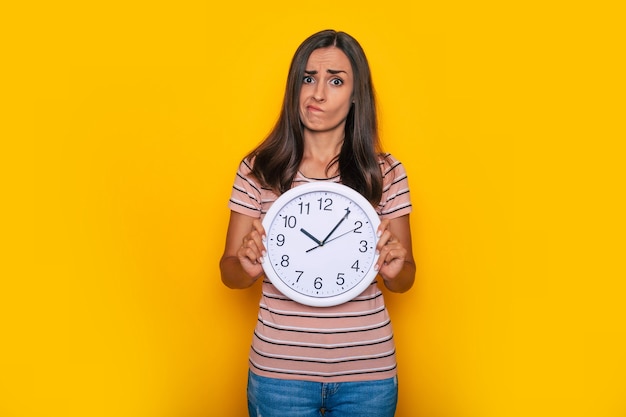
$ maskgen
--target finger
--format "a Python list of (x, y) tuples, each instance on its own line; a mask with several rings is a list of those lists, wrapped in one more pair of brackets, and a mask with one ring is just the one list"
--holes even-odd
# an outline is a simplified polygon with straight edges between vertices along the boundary
[(264, 243), (265, 237), (265, 231), (262, 224), (260, 220), (256, 219), (253, 222), (253, 230), (248, 236), (253, 239), (259, 249), (259, 252), (264, 253), (265, 251), (265, 247)]
[(380, 251), (379, 258), (377, 262), (380, 266), (390, 263), (396, 260), (400, 260), (404, 261), (407, 251), (399, 242), (390, 240), (384, 245)]
[(382, 220), (378, 228), (377, 235), (380, 237), (388, 228), (390, 223), (390, 219), (386, 219)]
[(393, 241), (392, 235), (390, 231), (389, 230), (385, 230), (381, 234), (377, 243), (376, 249), (380, 252), (386, 246)]
[(260, 235), (262, 239), (265, 239), (265, 230), (263, 226), (261, 221), (259, 219), (255, 219), (253, 222), (253, 230), (254, 230)]
[(262, 255), (261, 255), (263, 251), (259, 249), (256, 239), (252, 237), (247, 237), (249, 238), (245, 238), (239, 251), (240, 253), (240, 257), (244, 260), (246, 259), (250, 262), (254, 264), (262, 262)]

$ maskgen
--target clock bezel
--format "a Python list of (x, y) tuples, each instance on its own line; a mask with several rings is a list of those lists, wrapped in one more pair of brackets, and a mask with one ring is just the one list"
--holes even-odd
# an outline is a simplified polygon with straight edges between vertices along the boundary
[[(380, 223), (378, 214), (367, 200), (359, 193), (350, 187), (336, 182), (317, 181), (296, 186), (278, 197), (267, 212), (262, 222), (264, 228), (269, 236), (269, 230), (276, 217), (283, 208), (295, 199), (305, 194), (321, 192), (328, 192), (340, 195), (350, 200), (362, 210), (368, 219), (374, 232), (374, 246), (378, 243), (378, 238), (376, 231)], [(304, 294), (293, 289), (281, 278), (271, 265), (269, 258), (271, 247), (266, 244), (267, 252), (263, 258), (263, 268), (266, 276), (281, 293), (296, 302), (313, 307), (329, 307), (339, 305), (349, 301), (361, 294), (372, 282), (379, 273), (374, 268), (379, 256), (376, 252), (370, 265), (369, 269), (358, 283), (348, 290), (336, 295), (318, 297)]]

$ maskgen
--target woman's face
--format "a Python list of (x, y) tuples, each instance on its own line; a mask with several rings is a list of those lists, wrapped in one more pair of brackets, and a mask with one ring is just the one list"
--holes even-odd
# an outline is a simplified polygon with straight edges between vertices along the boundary
[(339, 132), (343, 134), (346, 119), (352, 104), (353, 82), (353, 74), (350, 62), (346, 55), (339, 49), (335, 47), (328, 47), (314, 50), (309, 57), (303, 76), (302, 85), (299, 100), (299, 108), (300, 118), (305, 128), (305, 133)]

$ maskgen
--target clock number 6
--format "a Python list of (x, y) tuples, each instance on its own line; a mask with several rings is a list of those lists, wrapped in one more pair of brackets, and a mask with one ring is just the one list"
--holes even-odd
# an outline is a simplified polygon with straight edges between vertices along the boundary
[(320, 277), (316, 277), (314, 281), (314, 288), (318, 290), (322, 288), (322, 278)]

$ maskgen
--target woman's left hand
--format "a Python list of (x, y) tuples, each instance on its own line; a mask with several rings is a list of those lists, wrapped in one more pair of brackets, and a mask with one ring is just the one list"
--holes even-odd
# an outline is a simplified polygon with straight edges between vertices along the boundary
[(390, 220), (386, 219), (381, 222), (378, 231), (381, 235), (376, 248), (380, 255), (377, 263), (376, 268), (381, 276), (386, 280), (390, 280), (396, 277), (401, 271), (403, 269), (407, 254), (407, 250), (399, 240), (393, 236), (389, 228), (389, 224)]

